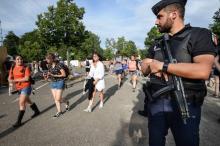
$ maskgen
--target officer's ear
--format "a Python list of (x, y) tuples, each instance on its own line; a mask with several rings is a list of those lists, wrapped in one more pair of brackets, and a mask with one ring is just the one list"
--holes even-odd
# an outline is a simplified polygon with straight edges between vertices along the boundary
[(170, 17), (173, 21), (174, 20), (177, 18), (178, 14), (178, 12), (176, 11), (174, 11), (170, 13)]

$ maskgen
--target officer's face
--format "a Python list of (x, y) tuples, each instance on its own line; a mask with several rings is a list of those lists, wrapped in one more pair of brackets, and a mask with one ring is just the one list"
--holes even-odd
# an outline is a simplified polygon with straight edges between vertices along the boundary
[(155, 24), (156, 24), (159, 30), (159, 32), (164, 33), (169, 33), (171, 29), (173, 24), (173, 20), (171, 18), (171, 13), (167, 12), (163, 10), (162, 10), (158, 13), (157, 18)]

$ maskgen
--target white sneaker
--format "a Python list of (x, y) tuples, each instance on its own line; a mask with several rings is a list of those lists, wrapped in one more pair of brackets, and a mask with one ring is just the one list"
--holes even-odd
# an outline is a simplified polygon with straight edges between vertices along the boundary
[(100, 102), (99, 109), (103, 108), (103, 102)]
[(86, 112), (91, 112), (93, 110), (89, 107), (88, 106), (87, 108), (83, 110)]
[(85, 95), (86, 93), (87, 92), (83, 91), (82, 95)]

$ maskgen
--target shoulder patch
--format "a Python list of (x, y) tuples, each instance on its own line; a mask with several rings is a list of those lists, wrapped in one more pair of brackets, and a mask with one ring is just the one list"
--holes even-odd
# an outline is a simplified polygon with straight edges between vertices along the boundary
[(153, 49), (155, 51), (160, 51), (162, 49), (160, 48), (155, 45)]

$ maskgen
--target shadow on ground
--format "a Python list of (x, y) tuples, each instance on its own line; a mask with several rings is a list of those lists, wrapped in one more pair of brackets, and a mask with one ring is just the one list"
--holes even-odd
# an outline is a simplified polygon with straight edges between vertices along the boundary
[(140, 90), (136, 98), (139, 100), (136, 102), (134, 102), (134, 106), (132, 110), (132, 114), (129, 123), (122, 121), (121, 122), (121, 129), (118, 131), (116, 137), (118, 138), (111, 144), (114, 146), (144, 146), (148, 145), (148, 141), (147, 126), (147, 118), (145, 117), (140, 116), (137, 112), (139, 111), (137, 110), (142, 110), (144, 105), (144, 93), (141, 91)]
[[(113, 96), (114, 96), (114, 95), (118, 89), (118, 85), (114, 85), (112, 86), (105, 91), (104, 96), (104, 102), (103, 100), (104, 106), (108, 100)], [(95, 110), (93, 109), (97, 108), (98, 104), (99, 106), (100, 101), (96, 103), (92, 110)]]
[[(9, 127), (9, 128), (0, 133), (0, 139), (8, 135), (16, 130), (20, 128), (21, 127), (17, 128)], [(72, 93), (71, 93), (66, 96), (66, 99), (70, 99), (81, 93), (82, 93), (82, 89), (76, 91)], [(41, 116), (45, 113), (51, 109), (55, 107), (55, 104), (53, 104), (48, 107), (42, 110), (41, 109), (41, 114), (38, 116)], [(72, 104), (70, 109), (75, 107), (79, 102), (76, 101), (73, 105)], [(34, 119), (29, 119), (25, 121), (21, 124), (23, 125), (21, 126), (26, 125), (24, 124), (30, 121)], [(2, 118), (8, 115), (1, 115), (0, 118)], [(78, 99), (81, 100), (81, 99), (82, 98)], [(36, 118), (38, 118), (37, 116)]]

